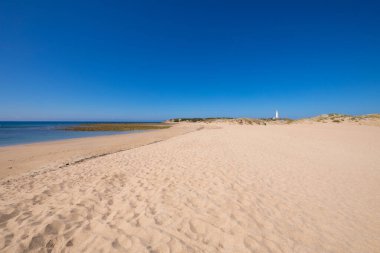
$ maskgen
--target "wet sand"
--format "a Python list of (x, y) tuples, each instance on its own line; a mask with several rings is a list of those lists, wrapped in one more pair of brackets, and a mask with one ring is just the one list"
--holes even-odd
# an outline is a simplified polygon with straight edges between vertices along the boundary
[(4, 252), (40, 251), (67, 252), (272, 252), (379, 252), (380, 242), (380, 127), (339, 124), (304, 124), (253, 126), (245, 126), (222, 124), (211, 124), (198, 131), (192, 131), (155, 143), (86, 160), (40, 173), (23, 173), (5, 178), (0, 182), (0, 250)]

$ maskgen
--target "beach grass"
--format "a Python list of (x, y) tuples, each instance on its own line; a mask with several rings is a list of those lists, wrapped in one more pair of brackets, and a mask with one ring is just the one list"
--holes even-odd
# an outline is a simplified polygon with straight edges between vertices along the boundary
[(87, 123), (86, 124), (82, 124), (74, 126), (65, 127), (64, 130), (73, 131), (124, 131), (143, 130), (147, 130), (164, 129), (169, 128), (172, 126), (170, 124), (156, 123), (90, 123), (92, 124)]

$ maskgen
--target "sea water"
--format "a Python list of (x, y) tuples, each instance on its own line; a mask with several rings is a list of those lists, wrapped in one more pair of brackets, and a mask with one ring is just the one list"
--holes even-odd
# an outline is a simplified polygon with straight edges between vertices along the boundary
[(105, 135), (109, 135), (132, 132), (130, 131), (71, 131), (63, 130), (64, 127), (78, 125), (82, 123), (96, 123), (94, 122), (37, 122), (5, 121), (0, 121), (0, 146), (5, 146), (9, 145), (22, 144), (47, 141), (75, 138), (97, 136)]

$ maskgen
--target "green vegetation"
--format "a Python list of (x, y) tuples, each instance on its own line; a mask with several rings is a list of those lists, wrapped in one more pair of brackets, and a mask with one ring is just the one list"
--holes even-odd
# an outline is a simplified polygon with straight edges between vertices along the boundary
[(272, 118), (241, 118), (219, 117), (214, 117), (212, 118), (176, 118), (168, 120), (167, 122), (175, 122), (173, 123), (182, 122), (199, 122), (203, 123), (222, 122), (227, 122), (239, 124), (243, 125), (266, 125), (267, 123), (274, 122), (282, 123), (287, 124), (294, 122), (294, 120), (287, 118), (274, 119)]
[(333, 113), (329, 113), (331, 114), (325, 114), (310, 118), (310, 119), (315, 121), (324, 123), (331, 122), (337, 123), (346, 122), (359, 122), (365, 120), (376, 120), (380, 119), (380, 114), (374, 114), (360, 115), (354, 116), (356, 115), (352, 115)]
[(366, 114), (368, 115), (354, 116), (357, 118), (361, 118), (376, 119), (380, 119), (380, 114)]
[(350, 116), (350, 115), (335, 113), (329, 113), (331, 114), (326, 114), (330, 117), (346, 117)]
[(221, 119), (231, 119), (233, 118), (223, 117), (212, 117), (214, 118), (210, 117), (212, 118), (175, 118), (168, 121), (175, 122), (203, 122), (216, 120)]
[(75, 131), (122, 131), (143, 130), (164, 129), (171, 127), (171, 125), (169, 124), (157, 123), (156, 124), (152, 123), (93, 123), (89, 124), (81, 124), (76, 126), (72, 126), (63, 128), (64, 130)]
[(290, 124), (300, 122), (307, 120), (323, 123), (327, 123), (331, 122), (335, 123), (352, 122), (356, 122), (358, 123), (362, 121), (380, 120), (380, 114), (355, 115), (351, 115), (335, 113), (331, 113), (325, 114), (309, 118), (293, 120), (294, 119), (284, 118), (275, 119), (271, 118), (235, 118), (225, 117), (203, 118), (177, 118), (166, 121), (171, 123), (182, 122), (192, 122), (205, 123), (222, 122), (226, 122), (235, 124), (248, 125), (256, 125), (279, 124)]

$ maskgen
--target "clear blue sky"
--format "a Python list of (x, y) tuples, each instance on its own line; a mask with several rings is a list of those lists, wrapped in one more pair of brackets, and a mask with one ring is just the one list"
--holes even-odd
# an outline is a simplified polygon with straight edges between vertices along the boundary
[(206, 117), (221, 116), (244, 117), (271, 117), (277, 108), (284, 117), (300, 117), (332, 112), (359, 114), (380, 112), (380, 1), (370, 1), (168, 1), (25, 1), (1, 0), (0, 8), (0, 120), (161, 120), (174, 117)]

